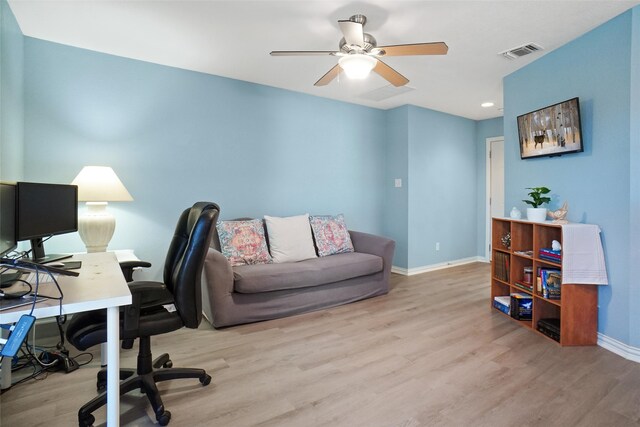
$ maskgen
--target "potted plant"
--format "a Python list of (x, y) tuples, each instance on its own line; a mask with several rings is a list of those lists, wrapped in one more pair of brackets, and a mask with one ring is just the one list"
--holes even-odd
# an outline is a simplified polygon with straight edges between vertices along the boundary
[(532, 206), (533, 207), (527, 208), (527, 219), (531, 221), (538, 222), (544, 222), (546, 218), (547, 213), (547, 209), (540, 206), (551, 201), (551, 197), (543, 196), (551, 192), (547, 187), (533, 187), (525, 189), (531, 190), (528, 194), (531, 199), (522, 201)]

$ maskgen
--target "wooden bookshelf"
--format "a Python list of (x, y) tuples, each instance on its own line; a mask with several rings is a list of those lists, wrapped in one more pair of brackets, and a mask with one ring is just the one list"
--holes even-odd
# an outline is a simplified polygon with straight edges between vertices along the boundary
[[(541, 223), (503, 218), (492, 218), (491, 307), (500, 314), (512, 318), (492, 307), (495, 296), (508, 296), (515, 292), (531, 295), (533, 304), (531, 320), (512, 320), (551, 340), (556, 341), (537, 330), (538, 320), (547, 318), (560, 319), (560, 346), (596, 345), (597, 341), (597, 319), (598, 287), (593, 285), (565, 284), (561, 285), (561, 299), (549, 299), (544, 297), (536, 282), (538, 268), (562, 270), (561, 263), (539, 258), (540, 248), (550, 248), (553, 239), (562, 243), (562, 230), (560, 225), (545, 222)], [(524, 267), (532, 267), (532, 290), (525, 289), (521, 286), (517, 286), (515, 282), (524, 282)], [(511, 244), (507, 248), (501, 240), (508, 232), (511, 236)]]

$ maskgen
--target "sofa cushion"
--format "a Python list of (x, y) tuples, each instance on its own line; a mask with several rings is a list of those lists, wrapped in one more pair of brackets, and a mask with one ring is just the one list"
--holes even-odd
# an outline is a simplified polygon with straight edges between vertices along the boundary
[(318, 258), (292, 263), (280, 263), (234, 267), (234, 291), (241, 293), (253, 293), (310, 287), (331, 283), (361, 276), (373, 274), (383, 270), (383, 261), (381, 257), (374, 255), (362, 253), (347, 253)]
[(350, 252), (354, 252), (354, 248), (352, 244), (348, 230), (345, 223), (343, 213), (336, 216), (310, 216), (310, 222), (318, 251), (320, 257), (337, 254)]
[(296, 262), (316, 257), (309, 221), (309, 214), (285, 217), (274, 217), (265, 215), (264, 218), (267, 230), (269, 242), (269, 249), (274, 262), (276, 263), (291, 262)]

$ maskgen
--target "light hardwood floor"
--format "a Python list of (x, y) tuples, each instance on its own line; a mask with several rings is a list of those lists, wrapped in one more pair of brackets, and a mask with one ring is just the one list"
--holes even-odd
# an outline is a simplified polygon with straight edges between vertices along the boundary
[[(410, 277), (392, 276), (392, 291), (386, 296), (299, 316), (214, 331), (205, 321), (198, 330), (184, 330), (152, 339), (154, 354), (169, 351), (175, 366), (205, 367), (214, 379), (204, 388), (195, 380), (177, 380), (160, 384), (165, 405), (172, 413), (171, 426), (369, 426), (548, 426), (640, 426), (640, 365), (598, 347), (561, 348), (489, 308), (489, 264), (476, 263)], [(95, 375), (99, 362), (95, 361), (72, 374), (54, 373), (46, 379), (17, 386), (0, 396), (1, 426), (74, 426), (77, 409), (95, 394)], [(145, 397), (138, 394), (122, 398), (122, 425), (152, 426), (155, 420)], [(135, 350), (122, 351), (122, 366), (135, 366)], [(105, 421), (105, 410), (96, 412), (97, 426)]]

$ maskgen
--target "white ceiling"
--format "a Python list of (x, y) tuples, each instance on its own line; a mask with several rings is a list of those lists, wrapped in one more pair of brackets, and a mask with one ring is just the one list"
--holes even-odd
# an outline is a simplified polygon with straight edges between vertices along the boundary
[[(583, 1), (565, 0), (543, 1), (351, 1), (281, 1), (93, 0), (8, 0), (24, 34), (28, 36), (115, 55), (262, 84), (383, 109), (410, 104), (478, 120), (501, 116), (503, 77), (632, 7), (640, 1)], [(386, 81), (374, 74), (363, 82), (350, 81), (341, 76), (326, 87), (314, 87), (313, 83), (337, 62), (337, 57), (270, 57), (271, 50), (337, 50), (341, 34), (337, 21), (358, 13), (368, 16), (365, 32), (372, 33), (380, 46), (445, 40), (450, 52), (445, 56), (390, 57), (383, 60), (408, 78), (412, 90), (380, 101), (367, 100), (362, 94), (388, 86)], [(546, 50), (515, 60), (506, 60), (498, 52), (531, 42), (541, 45)], [(479, 107), (484, 101), (493, 101), (497, 106), (489, 108)]]

